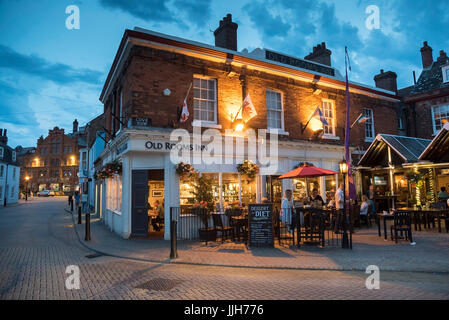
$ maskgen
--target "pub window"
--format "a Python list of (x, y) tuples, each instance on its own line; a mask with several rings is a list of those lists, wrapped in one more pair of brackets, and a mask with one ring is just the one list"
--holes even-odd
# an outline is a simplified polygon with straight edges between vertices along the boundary
[(278, 129), (283, 130), (284, 125), (283, 122), (283, 115), (282, 94), (279, 92), (267, 89), (266, 92), (267, 116), (267, 128), (272, 129)]
[(374, 139), (375, 131), (374, 127), (373, 114), (373, 110), (368, 108), (364, 108), (363, 111), (364, 115), (368, 120), (366, 121), (364, 125), (365, 133), (365, 140), (369, 141), (373, 141)]
[(323, 127), (324, 131), (324, 135), (329, 136), (335, 136), (335, 103), (333, 100), (323, 99), (322, 102), (322, 111), (325, 118), (329, 125), (324, 125)]
[(122, 185), (121, 176), (119, 175), (115, 175), (112, 177), (107, 179), (107, 209), (113, 211), (117, 213), (121, 213), (122, 190)]
[(195, 76), (193, 84), (194, 96), (194, 120), (212, 123), (217, 123), (217, 103), (216, 84), (216, 80), (214, 79), (207, 78)]
[(432, 118), (434, 134), (437, 134), (442, 128), (447, 121), (449, 121), (449, 105), (444, 105), (440, 106), (436, 106), (432, 108)]

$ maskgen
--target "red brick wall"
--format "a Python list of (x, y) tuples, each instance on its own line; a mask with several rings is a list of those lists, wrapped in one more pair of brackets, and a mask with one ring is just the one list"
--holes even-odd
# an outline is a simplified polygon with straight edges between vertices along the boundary
[[(344, 142), (345, 113), (346, 107), (345, 91), (320, 87), (322, 94), (314, 95), (312, 85), (291, 79), (272, 75), (257, 71), (231, 67), (221, 63), (215, 63), (174, 53), (141, 47), (134, 47), (119, 81), (124, 89), (124, 101), (127, 116), (151, 118), (154, 127), (170, 127), (170, 122), (178, 120), (178, 111), (181, 107), (189, 86), (193, 79), (194, 74), (209, 76), (217, 79), (217, 93), (218, 123), (225, 129), (231, 129), (231, 112), (234, 117), (242, 102), (242, 84), (239, 78), (242, 74), (246, 80), (246, 88), (259, 114), (248, 123), (247, 127), (263, 129), (267, 127), (266, 94), (266, 89), (280, 90), (283, 94), (285, 132), (289, 132), (289, 139), (310, 139), (313, 133), (309, 128), (301, 135), (301, 124), (305, 124), (321, 102), (322, 98), (335, 100), (336, 112), (336, 135), (340, 137), (340, 145)], [(351, 94), (351, 108), (350, 121), (353, 122), (362, 111), (364, 107), (372, 108), (374, 112), (375, 133), (398, 134), (396, 109), (394, 104), (386, 101), (357, 94)], [(367, 147), (370, 143), (365, 143), (364, 125), (356, 125), (351, 133), (351, 145)], [(191, 121), (193, 117), (193, 89), (187, 100), (190, 114), (189, 123), (178, 125), (183, 128), (191, 129)], [(171, 90), (171, 96), (164, 96), (162, 91), (167, 88)], [(105, 121), (108, 122), (108, 114)]]

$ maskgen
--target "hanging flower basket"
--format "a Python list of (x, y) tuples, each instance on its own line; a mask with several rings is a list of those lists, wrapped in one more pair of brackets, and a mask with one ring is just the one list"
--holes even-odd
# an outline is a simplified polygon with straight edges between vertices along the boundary
[(94, 179), (97, 180), (103, 180), (109, 178), (111, 178), (114, 174), (119, 175), (123, 174), (122, 173), (122, 164), (118, 160), (114, 160), (114, 161), (107, 164), (105, 166), (102, 170), (99, 170), (94, 173)]
[(194, 175), (195, 171), (192, 165), (188, 164), (189, 163), (180, 162), (176, 167), (176, 172), (181, 178), (190, 177), (193, 173)]
[(249, 181), (253, 180), (259, 172), (259, 168), (257, 164), (256, 164), (251, 161), (245, 160), (243, 163), (238, 165), (237, 168), (238, 172), (242, 175), (247, 177)]

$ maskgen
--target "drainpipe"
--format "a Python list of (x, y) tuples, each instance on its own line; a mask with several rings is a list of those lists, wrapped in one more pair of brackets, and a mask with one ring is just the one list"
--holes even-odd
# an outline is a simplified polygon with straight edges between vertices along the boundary
[(7, 191), (10, 191), (6, 189), (7, 185), (8, 171), (8, 164), (6, 164), (5, 177), (5, 186), (4, 188), (5, 192), (4, 190), (5, 195), (4, 200), (4, 207), (8, 206), (7, 205)]

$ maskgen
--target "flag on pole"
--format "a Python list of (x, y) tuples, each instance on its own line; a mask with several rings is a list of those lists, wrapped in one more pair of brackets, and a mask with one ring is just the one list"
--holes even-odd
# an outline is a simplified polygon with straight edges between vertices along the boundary
[(186, 101), (185, 99), (184, 101), (181, 114), (180, 121), (182, 123), (186, 122), (187, 121), (189, 117), (189, 113)]
[(253, 117), (257, 116), (257, 113), (255, 108), (252, 102), (249, 93), (244, 100), (241, 108), (242, 112), (242, 119), (245, 123), (252, 119)]
[(314, 118), (322, 122), (323, 125), (325, 125), (329, 126), (329, 124), (323, 114), (321, 110), (318, 106), (313, 115), (312, 114), (312, 118)]
[(362, 124), (369, 120), (371, 118), (367, 116), (363, 113), (362, 112), (359, 116), (354, 122), (351, 126), (351, 128), (354, 127), (355, 124)]
[(346, 119), (345, 142), (345, 158), (348, 168), (348, 175), (349, 195), (349, 199), (356, 200), (356, 191), (352, 171), (351, 160), (350, 147), (349, 149), (350, 134), (349, 136), (350, 130), (349, 114), (350, 108), (349, 88), (348, 71), (348, 65), (350, 70), (351, 70), (348, 51), (346, 46), (345, 48), (345, 60), (346, 82)]

